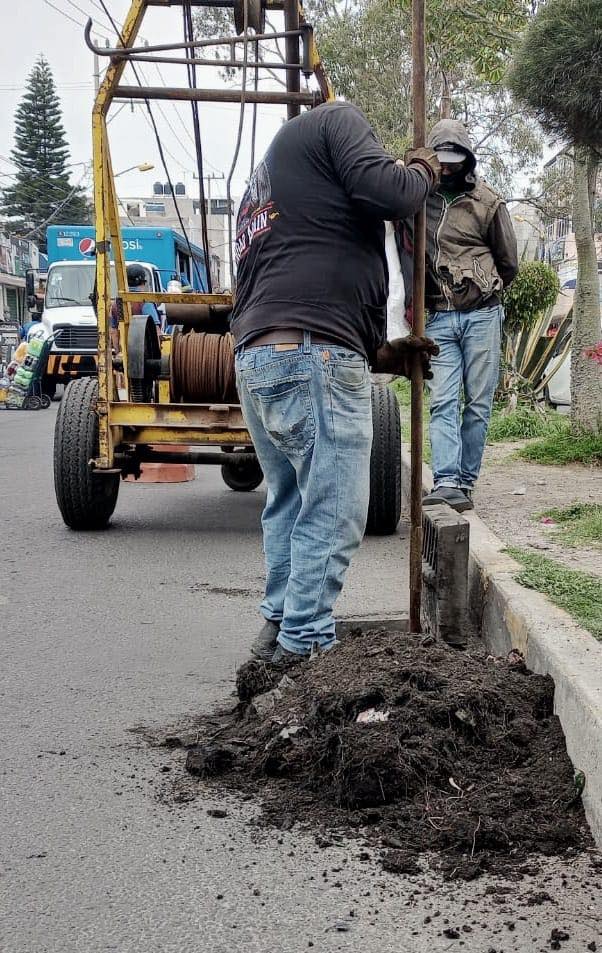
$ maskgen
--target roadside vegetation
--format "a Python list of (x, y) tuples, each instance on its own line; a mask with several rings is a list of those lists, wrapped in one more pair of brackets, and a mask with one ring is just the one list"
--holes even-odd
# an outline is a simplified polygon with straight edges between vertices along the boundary
[(524, 567), (516, 576), (516, 581), (526, 587), (543, 593), (556, 605), (569, 613), (575, 621), (602, 642), (602, 579), (586, 573), (564, 567), (550, 558), (528, 552), (522, 549), (510, 547), (505, 551)]
[(527, 461), (541, 464), (561, 466), (567, 464), (577, 463), (594, 466), (602, 466), (602, 434), (584, 432), (576, 433), (568, 427), (564, 430), (547, 436), (528, 445), (517, 451), (517, 456)]
[[(410, 381), (405, 378), (398, 378), (390, 385), (396, 394), (400, 409), (402, 442), (408, 445), (410, 444), (410, 413), (411, 391)], [(423, 430), (423, 459), (426, 464), (430, 464), (432, 459), (429, 432), (429, 412), (430, 392), (426, 386), (423, 394), (424, 407)]]
[(565, 508), (552, 508), (538, 514), (533, 518), (541, 520), (545, 519), (552, 520), (556, 525), (552, 530), (553, 535), (560, 541), (569, 546), (574, 547), (584, 545), (602, 548), (602, 505), (593, 503), (583, 503), (577, 502)]
[(489, 443), (506, 442), (525, 439), (547, 437), (569, 431), (568, 423), (566, 418), (554, 411), (543, 411), (525, 404), (519, 404), (516, 409), (508, 412), (498, 405), (494, 406), (487, 437)]

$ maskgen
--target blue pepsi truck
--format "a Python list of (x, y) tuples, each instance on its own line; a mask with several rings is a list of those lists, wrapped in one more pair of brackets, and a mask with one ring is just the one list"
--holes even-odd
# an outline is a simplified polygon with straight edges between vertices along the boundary
[[(67, 384), (72, 378), (95, 375), (98, 343), (97, 321), (90, 297), (93, 291), (95, 276), (95, 231), (93, 226), (78, 226), (60, 225), (47, 228), (48, 269), (39, 336), (45, 338), (53, 335), (54, 340), (50, 351), (43, 391), (52, 397), (58, 383)], [(203, 250), (195, 245), (189, 245), (184, 237), (171, 228), (151, 227), (125, 227), (121, 231), (125, 260), (142, 265), (147, 273), (147, 287), (156, 293), (165, 290), (170, 279), (178, 279), (196, 291), (207, 291), (207, 273)]]

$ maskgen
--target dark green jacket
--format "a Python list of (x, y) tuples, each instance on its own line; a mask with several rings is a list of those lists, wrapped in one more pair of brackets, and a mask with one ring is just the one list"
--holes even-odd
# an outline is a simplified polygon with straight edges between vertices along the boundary
[(498, 303), (502, 290), (510, 284), (518, 270), (516, 237), (505, 203), (483, 179), (475, 175), (476, 159), (464, 126), (456, 120), (441, 120), (432, 130), (427, 143), (434, 149), (445, 143), (452, 143), (465, 153), (470, 161), (465, 180), (465, 190), (448, 203), (439, 190), (427, 198), (427, 252), (426, 305), (429, 310), (471, 310)]

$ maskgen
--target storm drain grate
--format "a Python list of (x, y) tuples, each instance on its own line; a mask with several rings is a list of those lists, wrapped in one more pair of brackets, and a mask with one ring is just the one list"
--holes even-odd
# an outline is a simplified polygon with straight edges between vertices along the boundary
[(423, 545), (422, 554), (423, 584), (423, 611), (425, 626), (438, 637), (452, 643), (465, 642), (467, 623), (468, 565), (469, 547), (469, 524), (466, 518), (442, 504), (423, 509)]

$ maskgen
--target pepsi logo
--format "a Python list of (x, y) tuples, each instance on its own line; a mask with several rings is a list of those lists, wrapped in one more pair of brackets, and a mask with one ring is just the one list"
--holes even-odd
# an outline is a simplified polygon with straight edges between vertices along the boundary
[(79, 243), (79, 250), (82, 255), (89, 258), (94, 256), (95, 252), (95, 240), (92, 238), (82, 238)]

